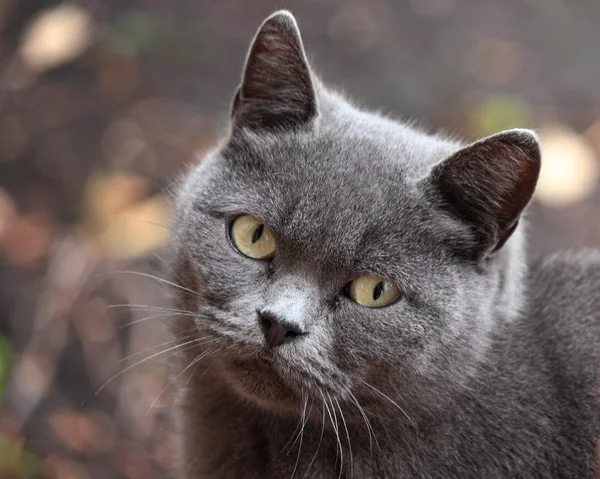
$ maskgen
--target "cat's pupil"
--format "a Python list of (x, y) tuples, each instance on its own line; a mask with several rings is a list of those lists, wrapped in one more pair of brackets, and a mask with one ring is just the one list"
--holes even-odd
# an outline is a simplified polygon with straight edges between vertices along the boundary
[(259, 226), (258, 226), (254, 233), (252, 238), (252, 242), (253, 244), (257, 242), (260, 238), (262, 236), (264, 229), (264, 225), (262, 224)]
[(374, 301), (378, 300), (383, 293), (385, 288), (385, 285), (383, 281), (380, 281), (375, 287), (373, 291), (373, 299)]

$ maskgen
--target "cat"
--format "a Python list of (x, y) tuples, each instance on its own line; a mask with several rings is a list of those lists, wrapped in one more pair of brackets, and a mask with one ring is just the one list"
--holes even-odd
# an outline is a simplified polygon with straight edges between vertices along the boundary
[(183, 312), (171, 324), (179, 349), (174, 375), (179, 393), (176, 403), (176, 476), (184, 479), (309, 478), (594, 478), (600, 426), (599, 381), (600, 351), (600, 254), (594, 251), (558, 254), (535, 262), (526, 260), (522, 217), (536, 187), (541, 161), (539, 142), (534, 132), (522, 129), (504, 131), (468, 144), (424, 133), (402, 123), (358, 108), (341, 94), (325, 86), (309, 65), (296, 21), (290, 12), (280, 10), (266, 19), (253, 40), (231, 108), (229, 129), (221, 142), (182, 178), (176, 189), (169, 259), (174, 305)]

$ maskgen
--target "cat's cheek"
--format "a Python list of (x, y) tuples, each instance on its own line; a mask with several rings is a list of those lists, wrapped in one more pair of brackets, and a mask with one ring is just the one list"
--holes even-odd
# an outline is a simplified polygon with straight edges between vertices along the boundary
[(268, 267), (261, 262), (241, 257), (236, 252), (234, 257), (223, 258), (220, 262), (205, 261), (197, 264), (197, 272), (198, 282), (202, 284), (200, 294), (208, 300), (211, 304), (216, 305), (224, 310), (234, 312), (249, 309), (258, 309), (268, 281)]
[(358, 317), (352, 324), (352, 332), (343, 334), (336, 343), (336, 362), (343, 370), (351, 372), (359, 379), (368, 380), (374, 371), (379, 375), (384, 371), (388, 371), (385, 375), (399, 374), (404, 376), (414, 369), (422, 357), (426, 358), (424, 342), (428, 336), (427, 328), (422, 316), (415, 308), (407, 304), (400, 303), (380, 310), (371, 310)]
[(311, 326), (310, 335), (295, 348), (291, 348), (286, 351), (281, 351), (281, 355), (284, 360), (289, 373), (302, 387), (310, 387), (311, 383), (323, 384), (333, 388), (340, 387), (340, 368), (334, 353), (334, 336), (323, 320)]

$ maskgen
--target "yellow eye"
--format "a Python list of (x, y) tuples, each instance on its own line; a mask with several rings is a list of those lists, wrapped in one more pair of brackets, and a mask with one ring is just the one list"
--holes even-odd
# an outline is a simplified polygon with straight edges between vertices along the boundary
[(398, 286), (382, 277), (374, 275), (365, 275), (356, 279), (350, 284), (349, 291), (349, 295), (351, 299), (360, 305), (373, 308), (382, 307), (390, 304), (400, 296), (400, 291)]
[(248, 257), (255, 259), (267, 260), (272, 258), (275, 252), (276, 246), (275, 238), (272, 233), (258, 218), (248, 215), (243, 215), (236, 218), (231, 225), (230, 236), (233, 243), (242, 254)]

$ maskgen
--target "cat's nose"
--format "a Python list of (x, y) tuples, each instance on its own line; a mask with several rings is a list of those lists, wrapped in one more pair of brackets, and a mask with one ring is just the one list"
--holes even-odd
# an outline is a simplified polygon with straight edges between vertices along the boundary
[(258, 312), (260, 324), (268, 346), (271, 349), (292, 341), (305, 333), (296, 323), (284, 319), (269, 311), (260, 311)]

